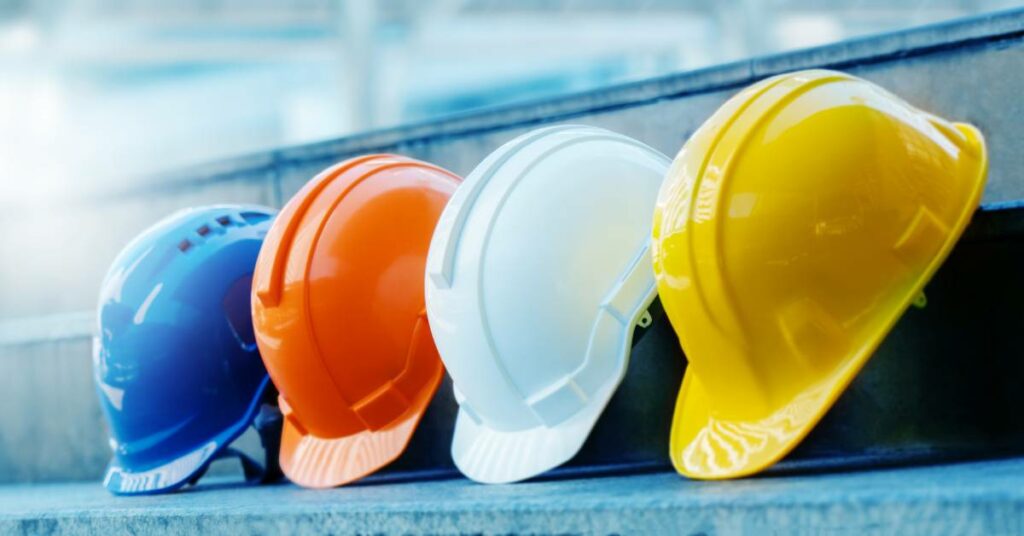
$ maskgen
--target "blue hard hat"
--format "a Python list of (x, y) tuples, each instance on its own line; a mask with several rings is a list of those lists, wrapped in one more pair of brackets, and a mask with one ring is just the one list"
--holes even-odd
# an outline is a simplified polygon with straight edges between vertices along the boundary
[[(94, 337), (93, 364), (98, 394), (110, 431), (113, 454), (103, 484), (114, 494), (153, 493), (172, 490), (199, 479), (215, 458), (232, 455), (240, 458), (248, 480), (264, 480), (281, 474), (276, 467), (279, 415), (274, 413), (272, 387), (255, 343), (250, 310), (251, 280), (259, 250), (276, 211), (260, 206), (221, 205), (183, 210), (168, 217), (141, 234), (118, 255), (102, 283), (99, 302), (99, 333)], [(268, 453), (264, 467), (227, 446), (255, 422)]]

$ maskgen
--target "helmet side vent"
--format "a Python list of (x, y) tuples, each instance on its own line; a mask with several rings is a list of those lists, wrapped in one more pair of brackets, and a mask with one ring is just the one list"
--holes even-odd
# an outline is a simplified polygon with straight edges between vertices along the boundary
[(258, 212), (243, 212), (239, 215), (250, 225), (255, 225), (268, 220), (271, 216), (267, 214)]

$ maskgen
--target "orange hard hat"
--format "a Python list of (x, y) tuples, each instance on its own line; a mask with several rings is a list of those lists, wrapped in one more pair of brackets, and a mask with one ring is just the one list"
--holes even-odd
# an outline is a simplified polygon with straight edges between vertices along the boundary
[(284, 418), (279, 464), (294, 483), (309, 487), (336, 487), (370, 474), (398, 457), (404, 450), (442, 378), (443, 368), (428, 326), (424, 300), (425, 262), (433, 231), (442, 210), (462, 179), (441, 167), (393, 155), (369, 155), (337, 164), (318, 175), (286, 204), (267, 235), (254, 272), (252, 298), (254, 327), (261, 355), (280, 394), (279, 400)]

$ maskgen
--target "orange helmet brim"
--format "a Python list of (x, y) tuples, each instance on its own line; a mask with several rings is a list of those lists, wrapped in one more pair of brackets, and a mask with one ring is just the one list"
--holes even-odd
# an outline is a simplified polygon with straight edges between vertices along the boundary
[(376, 430), (365, 430), (353, 435), (336, 438), (322, 438), (301, 430), (286, 419), (283, 427), (279, 460), (282, 470), (289, 479), (300, 486), (312, 488), (328, 488), (344, 485), (373, 473), (398, 458), (407, 447), (440, 381), (438, 376), (434, 389), (415, 400), (401, 417), (383, 428)]

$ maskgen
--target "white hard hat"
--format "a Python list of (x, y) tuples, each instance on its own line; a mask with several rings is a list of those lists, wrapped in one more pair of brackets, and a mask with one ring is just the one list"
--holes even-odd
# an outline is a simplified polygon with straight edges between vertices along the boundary
[(533, 477), (568, 461), (581, 447), (625, 373), (634, 330), (657, 294), (648, 250), (651, 220), (660, 185), (669, 165), (669, 158), (640, 142), (606, 130), (583, 126), (558, 126), (536, 130), (516, 138), (491, 154), (468, 176), (447, 205), (436, 228), (427, 259), (426, 304), (433, 337), (454, 384), (456, 399), (460, 405), (452, 447), (453, 461), (466, 476), (482, 483), (504, 483)]

